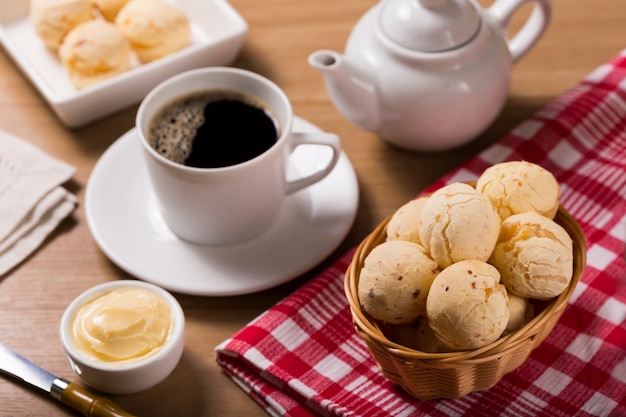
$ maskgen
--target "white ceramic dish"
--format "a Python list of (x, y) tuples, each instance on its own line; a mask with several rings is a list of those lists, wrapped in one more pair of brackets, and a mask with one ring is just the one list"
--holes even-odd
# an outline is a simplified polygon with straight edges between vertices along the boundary
[(138, 102), (157, 84), (175, 74), (190, 69), (206, 66), (228, 65), (234, 60), (244, 42), (249, 26), (226, 0), (166, 0), (179, 6), (190, 19), (192, 34), (191, 44), (183, 49), (156, 61), (141, 65), (135, 62), (129, 71), (81, 90), (74, 89), (55, 53), (48, 50), (36, 34), (29, 20), (29, 1), (0, 0), (0, 41), (7, 52), (49, 104), (61, 121), (67, 126), (73, 128), (89, 123)]
[[(264, 234), (248, 242), (226, 247), (199, 246), (180, 240), (168, 228), (160, 215), (155, 197), (150, 189), (149, 180), (142, 166), (143, 162), (135, 131), (131, 130), (114, 143), (103, 155), (94, 168), (87, 184), (85, 202), (87, 220), (94, 239), (108, 257), (120, 267), (136, 277), (151, 282), (175, 292), (207, 296), (227, 296), (256, 292), (284, 283), (309, 270), (333, 252), (345, 237), (353, 223), (358, 205), (358, 186), (355, 171), (344, 153), (333, 171), (323, 180), (288, 197), (277, 222)], [(290, 175), (317, 170), (330, 156), (330, 151), (324, 147), (303, 145), (294, 150)], [(296, 116), (293, 123), (296, 131), (320, 131), (316, 127)]]
[[(88, 289), (73, 300), (65, 311), (61, 319), (59, 332), (63, 348), (70, 365), (83, 382), (97, 389), (108, 393), (119, 394), (129, 394), (139, 392), (152, 387), (162, 381), (174, 370), (182, 355), (184, 348), (184, 335), (185, 319), (183, 311), (177, 300), (169, 293), (160, 287), (146, 282), (130, 280), (121, 280), (104, 283)], [(172, 314), (172, 328), (166, 341), (159, 351), (145, 358), (132, 362), (115, 363), (97, 360), (85, 354), (75, 346), (72, 340), (72, 323), (79, 308), (108, 292), (119, 289), (133, 289), (137, 288), (150, 291), (166, 302)]]

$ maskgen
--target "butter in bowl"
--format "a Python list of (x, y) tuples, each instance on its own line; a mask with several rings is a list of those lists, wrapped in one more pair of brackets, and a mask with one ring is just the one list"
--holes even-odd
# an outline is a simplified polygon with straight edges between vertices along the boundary
[(185, 318), (181, 307), (172, 295), (158, 286), (140, 281), (123, 280), (105, 283), (89, 289), (72, 301), (62, 316), (60, 327), (60, 335), (64, 351), (72, 368), (84, 383), (101, 391), (114, 394), (131, 394), (151, 388), (165, 379), (174, 369), (181, 358), (184, 346), (184, 334)]

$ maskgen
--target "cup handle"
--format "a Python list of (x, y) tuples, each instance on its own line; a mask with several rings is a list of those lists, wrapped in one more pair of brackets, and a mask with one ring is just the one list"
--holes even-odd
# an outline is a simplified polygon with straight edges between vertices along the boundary
[(513, 38), (509, 40), (509, 49), (512, 56), (513, 63), (515, 63), (525, 55), (534, 45), (544, 33), (550, 21), (552, 9), (550, 0), (498, 0), (486, 10), (505, 33), (508, 28), (511, 19), (515, 12), (523, 5), (527, 3), (534, 3), (532, 13), (519, 31)]
[(319, 181), (328, 175), (335, 167), (341, 153), (341, 147), (339, 138), (336, 134), (324, 133), (293, 132), (292, 137), (291, 152), (298, 146), (308, 144), (326, 146), (332, 149), (332, 157), (325, 167), (309, 175), (287, 182), (286, 187), (286, 194), (290, 194), (309, 186)]

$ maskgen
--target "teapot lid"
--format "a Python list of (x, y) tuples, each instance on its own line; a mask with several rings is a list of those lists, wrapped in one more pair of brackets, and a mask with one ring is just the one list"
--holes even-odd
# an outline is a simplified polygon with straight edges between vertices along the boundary
[(380, 21), (383, 32), (391, 39), (402, 46), (413, 50), (425, 52), (435, 52), (453, 49), (468, 41), (477, 31), (480, 25), (480, 16), (475, 6), (468, 0), (389, 0), (383, 7)]

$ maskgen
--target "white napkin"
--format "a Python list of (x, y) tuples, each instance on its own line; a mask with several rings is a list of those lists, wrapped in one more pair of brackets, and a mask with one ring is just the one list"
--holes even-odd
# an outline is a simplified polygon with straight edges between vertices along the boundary
[(75, 171), (74, 167), (47, 154), (37, 147), (28, 142), (0, 129), (0, 277), (22, 261), (39, 246), (52, 230), (68, 215), (74, 210), (77, 200), (74, 195), (61, 186), (72, 177)]

